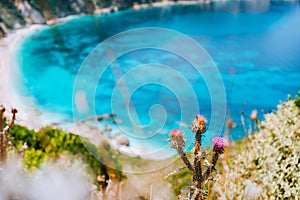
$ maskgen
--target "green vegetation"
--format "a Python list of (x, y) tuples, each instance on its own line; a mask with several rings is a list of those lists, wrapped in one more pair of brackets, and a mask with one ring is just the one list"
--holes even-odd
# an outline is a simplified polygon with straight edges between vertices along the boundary
[(294, 100), (295, 106), (299, 108), (297, 109), (300, 109), (300, 90), (299, 90), (297, 95), (296, 96)]
[(224, 181), (214, 188), (218, 197), (228, 197), (234, 199), (296, 199), (300, 194), (300, 157), (299, 159), (300, 151), (300, 111), (298, 106), (300, 101), (299, 93), (295, 99), (291, 99), (278, 105), (278, 110), (264, 116), (264, 121), (259, 124), (259, 131), (238, 142), (232, 143), (229, 155), (229, 159), (226, 160), (226, 164), (227, 172), (223, 171)]
[[(300, 93), (294, 97), (278, 105), (278, 110), (264, 116), (265, 120), (259, 123), (259, 130), (251, 135), (239, 141), (233, 142), (225, 153), (220, 156), (220, 161), (216, 168), (221, 174), (215, 177), (217, 181), (214, 185), (210, 184), (202, 189), (209, 191), (209, 198), (240, 199), (270, 199), (274, 198), (285, 199), (294, 199), (299, 196), (300, 158), (299, 160), (300, 148), (299, 144), (300, 136), (300, 110), (299, 106), (300, 98)], [(15, 153), (22, 151), (23, 153), (22, 157), (26, 167), (29, 171), (38, 168), (44, 161), (56, 161), (63, 157), (68, 158), (71, 162), (79, 160), (86, 164), (87, 168), (94, 178), (94, 183), (100, 187), (105, 187), (105, 181), (99, 182), (99, 176), (104, 178), (105, 180), (114, 179), (119, 181), (124, 180), (125, 176), (120, 170), (124, 169), (122, 162), (130, 163), (131, 170), (150, 164), (155, 164), (155, 162), (142, 159), (138, 157), (132, 158), (125, 155), (111, 148), (109, 144), (104, 142), (98, 147), (74, 134), (65, 132), (61, 130), (48, 127), (43, 128), (38, 131), (34, 131), (22, 126), (14, 125), (9, 133), (9, 138), (11, 142)], [(186, 168), (177, 173), (170, 176), (167, 180), (171, 183), (173, 192), (177, 196), (188, 191), (187, 187), (191, 184), (192, 172)], [(155, 177), (160, 177), (166, 174), (166, 170), (183, 167), (182, 160), (177, 160), (174, 164), (161, 172), (156, 172)], [(188, 152), (187, 158), (191, 158), (193, 152)], [(25, 141), (29, 147), (23, 151)], [(106, 160), (105, 165), (97, 160)], [(5, 118), (3, 128), (7, 125)]]
[(190, 169), (185, 169), (171, 176), (169, 181), (172, 185), (172, 189), (175, 196), (177, 196), (181, 194), (183, 190), (187, 188), (190, 184), (192, 179), (192, 173), (188, 170)]
[[(104, 175), (106, 180), (113, 176), (120, 180), (124, 179), (125, 177), (120, 170), (123, 168), (119, 157), (120, 153), (112, 149), (110, 145), (104, 142), (98, 147), (94, 145), (86, 140), (82, 140), (79, 136), (71, 133), (66, 133), (62, 130), (54, 129), (49, 127), (43, 128), (37, 132), (30, 130), (23, 126), (15, 125), (12, 129), (10, 135), (10, 139), (17, 150), (20, 150), (25, 142), (27, 143), (28, 147), (24, 152), (23, 158), (25, 166), (30, 170), (34, 169), (38, 167), (47, 160), (54, 160), (60, 158), (61, 155), (66, 155), (70, 160), (79, 159), (86, 163), (89, 170), (95, 179), (95, 183), (99, 185), (96, 179), (99, 176)], [(100, 159), (110, 160), (109, 167), (106, 166), (93, 156), (95, 155)], [(91, 149), (94, 155), (89, 151)], [(86, 147), (88, 145), (88, 151)]]
[[(0, 2), (0, 23), (3, 23), (7, 28), (11, 29), (16, 28), (14, 27), (18, 25), (16, 24), (23, 25), (25, 24), (25, 21), (19, 10), (14, 6), (13, 1), (5, 0), (1, 1)], [(0, 32), (4, 32), (0, 26)]]

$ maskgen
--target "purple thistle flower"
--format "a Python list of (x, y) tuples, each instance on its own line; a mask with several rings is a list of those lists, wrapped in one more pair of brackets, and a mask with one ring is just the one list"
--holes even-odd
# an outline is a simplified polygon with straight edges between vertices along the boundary
[(224, 148), (227, 147), (228, 147), (229, 143), (228, 142), (224, 137), (218, 136), (212, 139), (213, 146), (213, 150), (218, 154), (222, 154), (224, 152)]

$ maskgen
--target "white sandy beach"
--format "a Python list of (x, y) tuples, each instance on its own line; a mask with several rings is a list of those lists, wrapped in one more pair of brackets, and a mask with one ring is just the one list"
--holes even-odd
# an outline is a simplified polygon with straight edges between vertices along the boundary
[(6, 37), (0, 40), (0, 72), (1, 76), (0, 93), (1, 94), (0, 98), (1, 104), (8, 110), (4, 113), (7, 115), (11, 114), (8, 109), (13, 107), (17, 108), (19, 112), (17, 115), (17, 123), (21, 125), (25, 125), (32, 129), (36, 129), (46, 124), (39, 119), (41, 114), (36, 107), (33, 102), (29, 97), (23, 97), (19, 94), (17, 90), (18, 85), (23, 84), (20, 82), (21, 78), (21, 74), (16, 64), (15, 59), (15, 54), (17, 50), (20, 46), (23, 40), (29, 35), (35, 31), (45, 28), (41, 25), (32, 25), (25, 28), (17, 30), (11, 33)]

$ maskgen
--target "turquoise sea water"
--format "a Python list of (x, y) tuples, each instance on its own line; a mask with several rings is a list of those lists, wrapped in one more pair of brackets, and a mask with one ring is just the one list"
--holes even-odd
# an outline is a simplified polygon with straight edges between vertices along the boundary
[[(244, 109), (247, 127), (250, 123), (248, 117), (253, 109), (258, 109), (260, 118), (265, 113), (275, 109), (279, 101), (286, 99), (288, 94), (296, 94), (300, 86), (300, 8), (298, 3), (270, 3), (266, 1), (240, 2), (230, 1), (206, 5), (176, 6), (135, 11), (131, 10), (123, 11), (102, 16), (91, 16), (79, 17), (63, 24), (52, 26), (34, 34), (26, 39), (19, 52), (19, 62), (23, 77), (24, 86), (20, 92), (29, 96), (33, 96), (38, 107), (42, 110), (63, 114), (72, 119), (73, 84), (78, 70), (85, 58), (98, 44), (111, 36), (126, 30), (144, 27), (161, 27), (178, 31), (191, 37), (204, 47), (216, 64), (220, 72), (225, 86), (227, 99), (227, 109), (238, 126), (231, 131), (230, 139), (238, 139), (244, 136), (240, 120), (240, 111)], [(178, 97), (167, 88), (157, 84), (148, 84), (141, 87), (133, 93), (131, 99), (141, 124), (146, 125), (152, 122), (148, 113), (152, 105), (159, 104), (163, 106), (167, 116), (165, 124), (155, 137), (149, 137), (146, 142), (163, 146), (168, 138), (168, 130), (179, 125), (181, 111), (179, 107)], [(201, 112), (210, 119), (211, 109), (210, 94), (201, 76), (197, 74), (189, 63), (175, 55), (164, 53), (151, 49), (129, 52), (117, 60), (123, 74), (139, 65), (154, 62), (172, 67), (183, 75), (190, 83), (197, 97)], [(116, 85), (116, 81), (111, 69), (108, 68), (101, 79), (96, 92), (96, 114), (111, 113), (111, 95)], [(194, 115), (194, 104), (186, 108)], [(195, 116), (191, 115), (190, 119), (184, 122), (189, 124)], [(150, 136), (158, 130), (147, 130)], [(122, 119), (122, 113), (114, 113), (118, 115)], [(182, 94), (181, 98), (189, 99)], [(133, 136), (129, 136), (133, 140), (137, 139)], [(188, 134), (188, 128), (184, 128)], [(222, 133), (212, 133), (216, 135)]]

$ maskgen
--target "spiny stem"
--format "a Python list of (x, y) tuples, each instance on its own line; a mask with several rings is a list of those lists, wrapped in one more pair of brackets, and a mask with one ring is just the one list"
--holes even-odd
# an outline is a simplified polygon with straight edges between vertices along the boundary
[(6, 152), (4, 151), (6, 151), (4, 143), (4, 139), (3, 126), (3, 115), (5, 111), (5, 109), (1, 104), (0, 107), (0, 145), (1, 157), (1, 161), (3, 162), (6, 156), (5, 154)]
[[(11, 112), (13, 115), (12, 114), (12, 119), (9, 125), (9, 129), (10, 130), (11, 130), (15, 122), (16, 118), (16, 113), (18, 112), (17, 109), (13, 108), (12, 107)], [(9, 131), (7, 131), (9, 132), (11, 131)]]
[(190, 169), (192, 171), (194, 171), (194, 168), (188, 159), (185, 152), (184, 152), (182, 147), (179, 147), (176, 149), (182, 160), (189, 170)]
[(212, 162), (210, 166), (208, 167), (207, 168), (205, 172), (202, 177), (202, 182), (206, 181), (209, 177), (213, 170), (215, 170), (215, 166), (217, 162), (219, 155), (218, 153), (214, 152), (212, 158)]
[(16, 118), (16, 113), (18, 112), (17, 109), (13, 108), (12, 107), (11, 111), (13, 115), (12, 114), (12, 118), (11, 121), (7, 127), (9, 128), (5, 131), (5, 137), (8, 144), (8, 136), (15, 122)]
[(16, 117), (17, 109), (13, 108), (12, 109), (11, 111), (13, 115), (12, 116), (11, 122), (4, 128), (3, 127), (3, 115), (5, 111), (5, 109), (1, 104), (0, 106), (0, 146), (1, 158), (1, 162), (6, 162), (7, 156), (7, 148), (9, 140), (8, 136), (14, 124)]
[(186, 166), (185, 166), (178, 168), (171, 172), (167, 175), (163, 178), (166, 179), (180, 171), (184, 170), (185, 168), (186, 170)]
[(243, 129), (245, 135), (247, 135), (247, 131), (245, 125), (245, 121), (244, 112), (245, 111), (241, 110), (241, 117), (240, 115), (241, 119), (241, 122)]
[(201, 164), (202, 159), (198, 156), (200, 155), (201, 147), (201, 136), (202, 134), (199, 130), (196, 134), (195, 138), (196, 140), (194, 144), (194, 165), (195, 171), (193, 177), (193, 182), (194, 186), (198, 189), (195, 191), (198, 191), (197, 194), (195, 194), (192, 196), (196, 195), (196, 199), (200, 199), (199, 198), (201, 195), (201, 189), (202, 171), (202, 167), (201, 169), (202, 163)]

